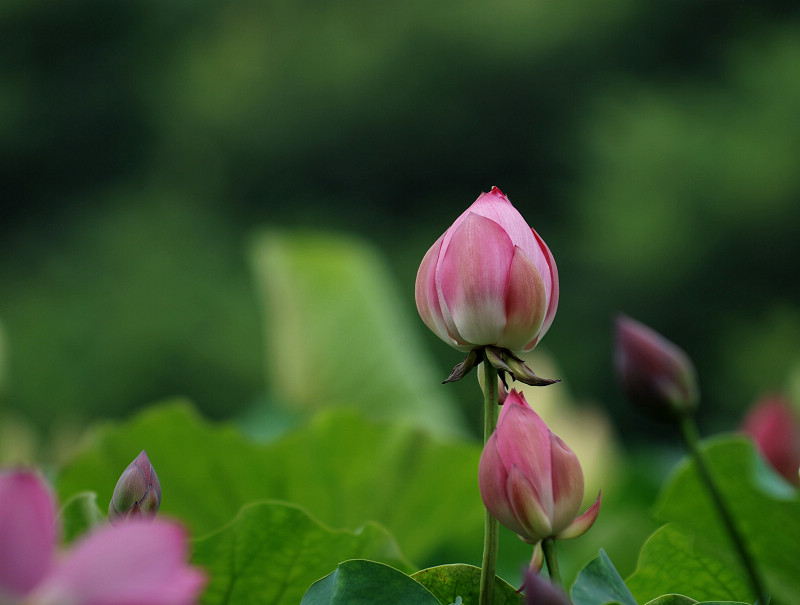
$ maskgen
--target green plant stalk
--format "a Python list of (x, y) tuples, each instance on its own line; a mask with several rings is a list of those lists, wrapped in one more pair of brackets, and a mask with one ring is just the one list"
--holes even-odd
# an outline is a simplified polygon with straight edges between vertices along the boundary
[[(494, 589), (499, 537), (499, 523), (486, 508), (485, 512), (484, 541), (480, 582), (480, 605), (494, 605)], [(497, 371), (488, 361), (483, 360), (484, 380), (484, 447), (495, 429), (498, 415), (497, 388), (497, 382), (498, 378)]]
[(740, 560), (748, 576), (751, 587), (757, 598), (756, 604), (765, 605), (769, 604), (769, 596), (764, 588), (764, 584), (754, 564), (753, 560), (722, 495), (714, 482), (709, 469), (699, 447), (699, 432), (692, 416), (687, 414), (681, 417), (680, 424), (681, 434), (699, 472), (701, 480), (705, 485), (709, 493), (726, 530), (736, 550)]
[(547, 567), (550, 581), (559, 588), (566, 594), (566, 592), (559, 568), (556, 547), (556, 542), (555, 538), (551, 537), (543, 540), (542, 545), (543, 552)]

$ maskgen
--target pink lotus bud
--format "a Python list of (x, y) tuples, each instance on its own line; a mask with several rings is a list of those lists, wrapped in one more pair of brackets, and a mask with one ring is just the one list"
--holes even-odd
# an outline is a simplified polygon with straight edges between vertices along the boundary
[(115, 487), (109, 507), (109, 519), (113, 526), (133, 518), (154, 518), (159, 508), (161, 500), (161, 488), (157, 475), (144, 450), (143, 450), (135, 460), (125, 469)]
[(695, 369), (690, 359), (684, 351), (648, 327), (626, 316), (619, 316), (616, 320), (616, 338), (615, 363), (618, 380), (627, 397), (632, 404), (662, 419), (673, 419), (690, 414), (696, 409), (699, 398)]
[(551, 432), (545, 423), (530, 407), (520, 393), (512, 388), (501, 410), (497, 428), (488, 441), (481, 456), (479, 467), (479, 486), (484, 504), (493, 516), (527, 542), (534, 544), (549, 537), (561, 539), (576, 537), (586, 532), (596, 519), (600, 504), (600, 496), (583, 515), (577, 516), (584, 494), (584, 476), (579, 462), (573, 451), (559, 438)]
[(550, 581), (542, 577), (534, 570), (527, 568), (523, 589), (526, 596), (526, 605), (571, 605), (571, 602), (565, 593)]
[(417, 275), (415, 293), (418, 311), (425, 324), (444, 341), (459, 350), (466, 351), (489, 345), (517, 352), (532, 350), (552, 324), (557, 307), (559, 292), (557, 269), (552, 255), (543, 240), (529, 226), (503, 193), (496, 186), (480, 196), (436, 242), (424, 256)]
[[(53, 549), (58, 539), (59, 530), (56, 521), (56, 512), (50, 488), (38, 475), (28, 471), (0, 469), (0, 603), (4, 602), (3, 595), (20, 597), (28, 592), (44, 578), (54, 562)], [(11, 602), (16, 602), (12, 597)]]
[(794, 485), (800, 485), (800, 426), (797, 415), (787, 400), (780, 396), (774, 395), (763, 398), (752, 407), (743, 421), (742, 430), (752, 437), (764, 457), (776, 471)]

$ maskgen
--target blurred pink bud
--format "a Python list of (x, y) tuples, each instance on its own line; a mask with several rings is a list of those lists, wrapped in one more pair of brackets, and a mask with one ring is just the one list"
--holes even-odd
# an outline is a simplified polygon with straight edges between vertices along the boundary
[(54, 503), (48, 486), (38, 475), (24, 471), (1, 471), (0, 476), (0, 602), (4, 602), (3, 595), (18, 596), (24, 595), (40, 582), (50, 569), (53, 562), (54, 546), (58, 540)]
[(526, 605), (571, 605), (571, 602), (565, 593), (548, 580), (540, 576), (534, 569), (527, 568), (523, 589), (526, 596)]
[(752, 437), (764, 457), (776, 471), (794, 485), (800, 485), (800, 425), (797, 415), (787, 400), (781, 396), (773, 395), (759, 400), (749, 411), (742, 424), (742, 430)]
[(115, 487), (109, 506), (109, 520), (116, 525), (129, 519), (154, 518), (161, 504), (161, 487), (157, 475), (144, 450), (123, 472)]
[(695, 369), (690, 359), (684, 351), (648, 327), (622, 314), (616, 320), (615, 368), (619, 382), (629, 401), (635, 406), (659, 418), (670, 419), (690, 414), (696, 409), (699, 399)]
[(150, 605), (190, 605), (196, 602), (206, 582), (204, 574), (186, 563), (188, 556), (188, 538), (181, 527), (171, 522), (157, 521), (152, 523), (132, 522), (120, 527), (106, 526), (86, 536), (62, 556), (57, 556), (58, 529), (55, 525), (55, 503), (49, 488), (36, 474), (23, 471), (0, 472), (0, 603), (33, 603), (40, 605), (116, 605), (124, 603), (146, 603)]
[(599, 511), (600, 496), (582, 516), (577, 516), (584, 495), (584, 478), (580, 464), (574, 453), (561, 439), (551, 432), (545, 423), (530, 407), (520, 393), (512, 388), (501, 410), (497, 428), (488, 441), (481, 456), (479, 467), (479, 486), (484, 504), (493, 516), (527, 542), (534, 544), (549, 537), (560, 539), (572, 538), (584, 534), (594, 522)]
[(459, 350), (466, 351), (489, 345), (517, 352), (530, 351), (546, 333), (553, 321), (559, 297), (557, 268), (550, 250), (496, 186), (480, 196), (433, 245), (423, 258), (416, 279), (415, 294), (418, 311), (425, 324), (444, 341)]

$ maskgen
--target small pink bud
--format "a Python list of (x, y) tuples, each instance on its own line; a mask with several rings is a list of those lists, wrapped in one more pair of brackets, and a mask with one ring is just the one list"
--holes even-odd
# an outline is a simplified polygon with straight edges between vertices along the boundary
[(527, 568), (523, 589), (526, 596), (526, 605), (571, 605), (571, 602), (565, 593), (550, 581), (542, 577), (534, 570)]
[(619, 382), (627, 397), (633, 405), (661, 419), (673, 419), (690, 414), (696, 409), (699, 399), (695, 369), (690, 359), (684, 351), (648, 327), (626, 316), (619, 316), (616, 320), (615, 368)]
[(157, 475), (144, 450), (143, 450), (135, 460), (125, 469), (115, 487), (109, 507), (109, 519), (114, 526), (130, 519), (141, 518), (154, 518), (159, 508), (161, 500), (161, 487)]
[(422, 260), (416, 279), (415, 294), (418, 311), (425, 324), (444, 341), (459, 350), (466, 351), (485, 346), (492, 346), (517, 352), (530, 351), (539, 341), (551, 326), (557, 307), (559, 290), (556, 264), (546, 244), (529, 226), (503, 193), (496, 186), (480, 196), (433, 245)]
[(783, 396), (773, 395), (759, 400), (750, 410), (743, 421), (742, 430), (752, 437), (764, 457), (776, 471), (794, 485), (800, 485), (800, 425), (797, 415), (787, 400)]
[(583, 498), (584, 488), (583, 472), (575, 454), (562, 440), (552, 433), (544, 422), (530, 407), (520, 393), (513, 389), (509, 393), (501, 410), (497, 428), (488, 441), (480, 459), (479, 470), (479, 486), (484, 504), (493, 516), (527, 542), (535, 544), (549, 537), (565, 539), (582, 535), (594, 523), (599, 510), (600, 496), (585, 514), (577, 516)]

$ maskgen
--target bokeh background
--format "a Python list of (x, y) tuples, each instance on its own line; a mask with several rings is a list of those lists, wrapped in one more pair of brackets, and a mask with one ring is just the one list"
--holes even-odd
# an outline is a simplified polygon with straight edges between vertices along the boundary
[[(458, 2), (199, 1), (5, 0), (0, 8), (0, 403), (10, 427), (67, 441), (93, 419), (122, 417), (165, 396), (186, 395), (210, 418), (237, 418), (292, 398), (326, 398), (320, 364), (349, 359), (355, 347), (363, 358), (380, 359), (369, 338), (352, 341), (320, 333), (348, 307), (356, 325), (366, 299), (400, 317), (398, 340), (415, 339), (411, 365), (430, 365), (425, 393), (452, 400), (468, 430), (476, 431), (482, 415), (475, 384), (439, 385), (460, 356), (426, 331), (414, 312), (413, 285), (418, 263), (429, 246), (480, 193), (497, 184), (550, 245), (561, 273), (561, 307), (541, 348), (576, 402), (590, 402), (610, 415), (622, 442), (670, 440), (664, 429), (629, 412), (612, 378), (612, 318), (622, 311), (654, 327), (684, 348), (697, 364), (703, 396), (700, 422), (706, 432), (736, 428), (745, 408), (767, 390), (797, 393), (800, 369), (800, 237), (800, 12), (796, 3), (662, 0)], [(292, 247), (333, 290), (303, 286), (284, 253)], [(326, 251), (357, 248), (351, 284), (325, 265)], [(364, 379), (399, 370), (375, 363), (361, 370)], [(292, 325), (303, 352), (286, 353)], [(381, 406), (380, 390), (361, 392)], [(354, 395), (362, 384), (341, 387)]]

